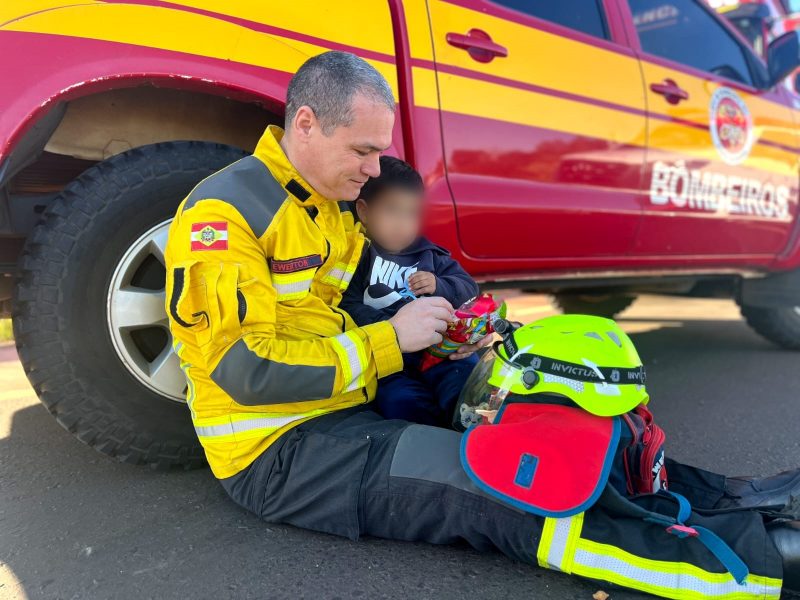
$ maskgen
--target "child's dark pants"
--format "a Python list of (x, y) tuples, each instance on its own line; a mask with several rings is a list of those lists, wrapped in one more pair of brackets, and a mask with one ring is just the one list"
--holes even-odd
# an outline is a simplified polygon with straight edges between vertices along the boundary
[(479, 359), (474, 354), (466, 358), (458, 360), (446, 359), (424, 371), (418, 369), (421, 354), (414, 354), (405, 356), (405, 366), (403, 371), (379, 380), (375, 401), (378, 410), (386, 419), (401, 419), (422, 424), (449, 427), (452, 421), (453, 414), (460, 392)]

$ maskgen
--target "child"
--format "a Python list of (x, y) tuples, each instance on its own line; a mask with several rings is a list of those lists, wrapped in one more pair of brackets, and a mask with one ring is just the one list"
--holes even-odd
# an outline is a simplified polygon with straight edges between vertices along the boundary
[[(366, 247), (358, 267), (340, 305), (360, 326), (391, 318), (404, 304), (424, 295), (444, 297), (456, 308), (478, 294), (478, 286), (450, 255), (448, 251), (419, 236), (424, 190), (422, 178), (410, 165), (396, 158), (385, 156), (380, 159), (381, 175), (365, 184), (356, 203), (356, 211), (372, 243)], [(376, 401), (379, 410), (384, 417), (403, 419), (424, 424), (449, 426), (458, 396), (477, 359), (474, 355), (460, 360), (445, 360), (423, 372), (418, 369), (422, 353), (404, 354), (404, 368), (401, 372), (379, 380)]]

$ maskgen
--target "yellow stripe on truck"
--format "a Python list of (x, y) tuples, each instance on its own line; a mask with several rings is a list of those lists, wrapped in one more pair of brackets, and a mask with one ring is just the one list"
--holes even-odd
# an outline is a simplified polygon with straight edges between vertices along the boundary
[[(293, 73), (310, 56), (326, 51), (328, 48), (253, 30), (215, 18), (175, 9), (138, 5), (100, 4), (69, 6), (61, 9), (34, 14), (9, 24), (2, 29), (17, 31), (61, 35), (143, 46), (248, 64)], [(397, 98), (397, 79), (394, 63), (372, 60), (368, 60), (388, 79)], [(359, 26), (366, 29), (360, 20)]]
[[(436, 59), (439, 64), (466, 67), (473, 71), (529, 84), (541, 86), (641, 110), (645, 107), (639, 64), (636, 58), (559, 36), (518, 23), (438, 0), (430, 0), (430, 8), (436, 43)], [(496, 59), (486, 64), (467, 59), (465, 51), (451, 46), (444, 41), (448, 32), (465, 33), (473, 28), (484, 30), (496, 43), (509, 47), (509, 57)], [(586, 78), (587, 64), (591, 65), (591, 70), (596, 76)]]
[[(642, 67), (646, 83), (660, 82), (666, 79), (672, 79), (689, 94), (689, 100), (673, 106), (660, 96), (650, 95), (650, 111), (687, 120), (700, 124), (707, 124), (709, 119), (709, 107), (707, 103), (697, 104), (694, 99), (710, 97), (716, 89), (724, 86), (703, 78), (643, 60)], [(797, 141), (794, 123), (780, 117), (786, 113), (784, 106), (737, 89), (738, 94), (748, 107), (751, 115), (758, 116), (756, 125), (761, 127), (761, 139), (795, 148)]]
[(256, 22), (264, 23), (290, 31), (298, 31), (304, 34), (345, 45), (352, 45), (354, 40), (358, 40), (358, 46), (366, 50), (394, 56), (393, 30), (387, 1), (339, 0), (334, 1), (272, 2), (261, 0), (192, 0), (188, 2), (169, 0), (173, 3), (210, 11)]
[(438, 76), (441, 87), (448, 91), (441, 94), (441, 108), (445, 111), (494, 119), (502, 121), (572, 133), (576, 135), (594, 137), (614, 142), (645, 146), (645, 116), (606, 107), (516, 88), (492, 82), (472, 79), (467, 77), (440, 72)]
[[(707, 128), (703, 129), (684, 124), (653, 119), (650, 124), (650, 134), (649, 149), (653, 159), (658, 158), (657, 151), (674, 153), (670, 160), (684, 158), (695, 158), (715, 163), (720, 163), (720, 157), (711, 140), (711, 134)], [(754, 144), (747, 159), (740, 164), (739, 168), (747, 167), (782, 176), (796, 178), (798, 170), (797, 155), (786, 150), (758, 143), (761, 135), (761, 129), (756, 126)]]

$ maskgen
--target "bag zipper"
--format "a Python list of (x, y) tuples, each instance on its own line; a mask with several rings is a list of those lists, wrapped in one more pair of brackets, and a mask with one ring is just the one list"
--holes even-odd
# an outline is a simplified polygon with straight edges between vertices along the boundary
[(642, 483), (648, 482), (649, 488), (648, 492), (652, 493), (653, 479), (652, 469), (655, 463), (656, 456), (662, 449), (666, 436), (663, 430), (655, 424), (651, 423), (646, 430), (643, 439), (644, 448), (640, 465), (640, 475)]
[(631, 431), (633, 435), (632, 441), (629, 445), (630, 448), (639, 442), (639, 436), (638, 429), (635, 425), (631, 416), (627, 413), (622, 415), (622, 416)]
[(621, 416), (629, 428), (633, 436), (632, 440), (626, 449), (622, 453), (624, 469), (625, 470), (627, 491), (632, 496), (636, 494), (633, 488), (633, 482), (634, 478), (631, 469), (629, 459), (629, 453), (630, 449), (635, 448), (639, 440), (639, 430), (634, 423), (632, 416), (628, 413), (626, 413)]

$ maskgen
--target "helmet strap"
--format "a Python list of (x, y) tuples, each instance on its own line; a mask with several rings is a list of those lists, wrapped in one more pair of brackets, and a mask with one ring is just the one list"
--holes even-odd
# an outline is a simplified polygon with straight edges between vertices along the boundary
[[(627, 384), (637, 384), (644, 385), (646, 377), (643, 365), (632, 368), (593, 366), (552, 359), (548, 357), (530, 353), (517, 354), (519, 346), (513, 341), (510, 349), (505, 338), (502, 343), (508, 355), (516, 357), (511, 361), (498, 352), (495, 344), (495, 354), (507, 364), (517, 369), (525, 371), (531, 370), (580, 381), (594, 383)], [(514, 351), (510, 352), (512, 347)]]

